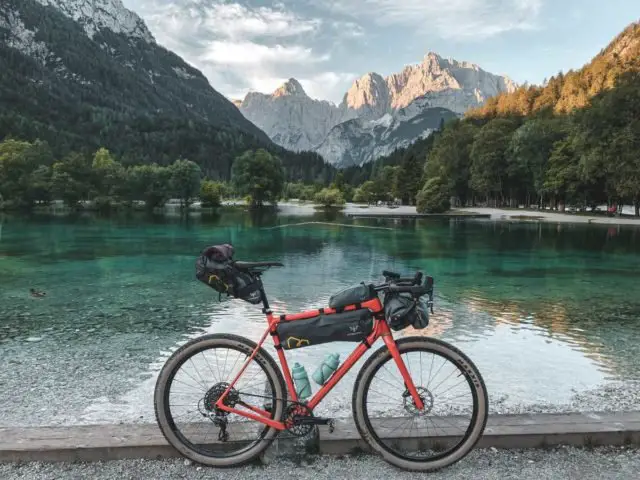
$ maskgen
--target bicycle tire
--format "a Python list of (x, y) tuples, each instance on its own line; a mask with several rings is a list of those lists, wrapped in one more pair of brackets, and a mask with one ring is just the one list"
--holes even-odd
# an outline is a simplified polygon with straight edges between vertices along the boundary
[[(200, 464), (216, 467), (233, 467), (242, 465), (254, 459), (264, 451), (273, 441), (279, 432), (277, 429), (265, 426), (265, 432), (262, 438), (257, 441), (256, 445), (237, 455), (219, 457), (201, 454), (185, 443), (177, 432), (169, 408), (168, 400), (169, 392), (167, 388), (180, 367), (190, 358), (194, 355), (209, 348), (226, 347), (250, 355), (258, 345), (245, 337), (229, 334), (212, 334), (200, 337), (187, 343), (171, 355), (163, 367), (157, 379), (154, 395), (154, 404), (157, 423), (166, 440), (184, 456)], [(264, 349), (260, 348), (254, 358), (261, 366), (271, 384), (276, 399), (273, 419), (282, 420), (284, 413), (284, 401), (287, 397), (285, 382), (281, 372), (274, 360)]]
[(488, 417), (488, 396), (484, 380), (474, 363), (463, 353), (452, 345), (440, 340), (421, 337), (408, 337), (396, 341), (400, 353), (411, 351), (423, 351), (435, 353), (445, 358), (461, 369), (471, 387), (474, 403), (471, 423), (463, 438), (449, 454), (435, 460), (414, 460), (399, 455), (382, 442), (373, 429), (367, 412), (366, 395), (374, 375), (391, 358), (391, 353), (386, 346), (381, 347), (366, 361), (359, 373), (354, 385), (352, 406), (355, 424), (364, 441), (387, 462), (404, 470), (425, 472), (438, 470), (449, 466), (465, 457), (475, 446), (483, 434)]

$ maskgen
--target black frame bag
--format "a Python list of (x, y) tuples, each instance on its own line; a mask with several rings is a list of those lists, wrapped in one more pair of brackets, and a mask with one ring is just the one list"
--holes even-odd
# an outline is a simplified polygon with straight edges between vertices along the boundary
[(283, 349), (287, 350), (333, 342), (360, 342), (366, 339), (373, 331), (374, 319), (370, 310), (366, 309), (344, 311), (343, 313), (327, 314), (322, 314), (308, 319), (288, 321), (284, 320), (279, 323), (276, 328)]
[(243, 300), (256, 305), (262, 301), (261, 289), (262, 285), (260, 277), (241, 270), (234, 266), (233, 257), (234, 250), (231, 244), (224, 244), (206, 247), (196, 261), (196, 278), (218, 292), (221, 298), (222, 293)]
[(416, 298), (412, 295), (407, 293), (386, 293), (384, 301), (384, 308), (386, 321), (392, 330), (397, 331), (404, 329), (411, 325), (414, 329), (423, 329), (427, 327), (429, 323), (429, 308), (427, 302), (422, 298)]

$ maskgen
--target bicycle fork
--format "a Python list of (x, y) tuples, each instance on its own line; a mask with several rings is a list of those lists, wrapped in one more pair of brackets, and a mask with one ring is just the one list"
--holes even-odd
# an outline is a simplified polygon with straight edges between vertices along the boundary
[(389, 350), (403, 378), (405, 386), (413, 399), (415, 405), (418, 410), (422, 410), (425, 408), (424, 403), (418, 392), (411, 376), (407, 369), (391, 333), (382, 336), (383, 341)]

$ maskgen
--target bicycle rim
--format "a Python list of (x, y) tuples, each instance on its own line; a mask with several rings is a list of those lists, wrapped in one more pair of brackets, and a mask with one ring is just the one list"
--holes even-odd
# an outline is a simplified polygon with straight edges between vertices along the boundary
[[(445, 467), (463, 458), (473, 447), (483, 432), (487, 417), (487, 396), (483, 381), (472, 362), (457, 349), (443, 342), (419, 338), (398, 341), (398, 348), (425, 406), (425, 410), (419, 411), (415, 406), (388, 350), (384, 347), (374, 354), (362, 368), (354, 389), (353, 409), (357, 427), (364, 439), (389, 462), (406, 469), (426, 471)], [(468, 404), (442, 400), (461, 398), (455, 386), (466, 388)], [(409, 357), (417, 357), (428, 361), (427, 365), (417, 365), (416, 358)]]
[[(182, 453), (197, 462), (215, 466), (234, 466), (249, 460), (266, 448), (278, 432), (274, 429), (259, 422), (234, 413), (221, 412), (215, 408), (215, 403), (238, 372), (255, 347), (254, 343), (240, 337), (225, 335), (199, 339), (184, 346), (169, 359), (159, 377), (156, 392), (156, 413), (160, 427), (168, 441)], [(284, 382), (272, 359), (261, 348), (228, 396), (233, 406), (237, 407), (243, 403), (262, 409), (270, 409), (271, 418), (281, 419), (282, 413), (282, 395)], [(189, 401), (182, 391), (177, 395), (172, 395), (174, 386), (188, 387)], [(197, 356), (209, 352), (209, 364), (196, 360)], [(181, 369), (192, 366), (191, 372), (180, 377)], [(210, 356), (212, 350), (219, 350), (214, 357)]]

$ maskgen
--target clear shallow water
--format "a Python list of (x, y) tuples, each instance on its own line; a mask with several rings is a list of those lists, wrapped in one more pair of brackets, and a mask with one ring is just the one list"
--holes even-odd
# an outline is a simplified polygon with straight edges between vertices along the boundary
[[(332, 292), (363, 280), (379, 280), (383, 268), (409, 272), (419, 268), (436, 278), (436, 313), (425, 331), (398, 333), (431, 335), (454, 343), (475, 361), (486, 379), (493, 411), (547, 410), (591, 407), (594, 394), (597, 407), (640, 408), (638, 396), (640, 337), (640, 230), (634, 228), (469, 221), (352, 220), (336, 215), (254, 215), (232, 212), (213, 217), (184, 220), (165, 218), (0, 218), (0, 425), (17, 425), (135, 421), (153, 421), (152, 393), (156, 374), (167, 356), (187, 339), (209, 332), (230, 332), (258, 339), (266, 325), (259, 308), (240, 301), (218, 302), (217, 294), (194, 279), (194, 259), (205, 245), (232, 241), (238, 259), (282, 261), (286, 267), (269, 271), (264, 279), (274, 312), (293, 312), (325, 305)], [(289, 362), (302, 361), (310, 375), (328, 352), (339, 351), (343, 360), (356, 344), (336, 343), (288, 352)], [(350, 415), (351, 386), (362, 360), (328, 397), (317, 413)], [(28, 292), (31, 287), (48, 292), (45, 299), (33, 299)], [(341, 226), (318, 224), (291, 225), (310, 221), (345, 223)]]

